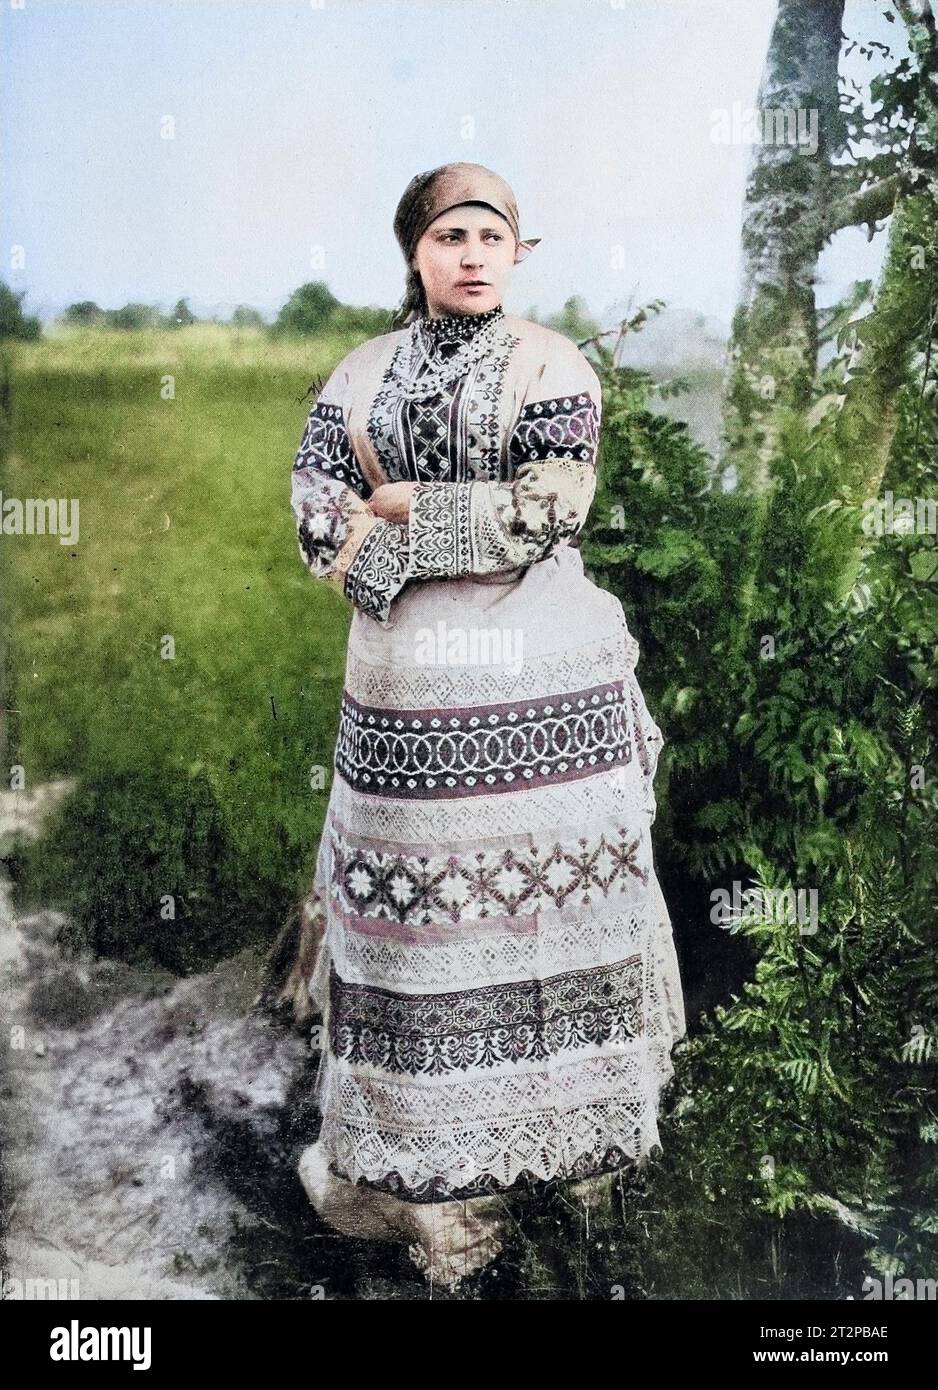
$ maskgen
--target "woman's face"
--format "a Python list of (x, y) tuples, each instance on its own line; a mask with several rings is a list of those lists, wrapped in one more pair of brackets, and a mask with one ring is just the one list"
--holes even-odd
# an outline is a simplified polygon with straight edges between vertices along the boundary
[(513, 232), (505, 219), (484, 204), (465, 203), (444, 212), (428, 226), (417, 245), (412, 265), (420, 273), (431, 317), (449, 314), (484, 312), (500, 303), (515, 259), (516, 243)]

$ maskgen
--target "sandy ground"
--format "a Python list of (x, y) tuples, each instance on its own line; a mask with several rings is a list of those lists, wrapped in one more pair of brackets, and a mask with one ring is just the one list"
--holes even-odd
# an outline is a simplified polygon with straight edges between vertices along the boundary
[[(348, 1240), (323, 1226), (310, 1207), (295, 1171), (299, 1153), (316, 1135), (317, 1117), (310, 1101), (318, 1057), (302, 1036), (251, 1006), (258, 992), (262, 960), (245, 951), (208, 973), (183, 980), (63, 952), (56, 941), (65, 918), (52, 910), (16, 917), (8, 877), (0, 871), (0, 1132), (3, 1137), (4, 1252), (0, 1262), (6, 1296), (37, 1289), (25, 1281), (65, 1280), (59, 1292), (83, 1299), (426, 1298), (426, 1290), (401, 1249)], [(0, 802), (0, 831), (33, 834), (61, 788), (32, 795), (4, 793)]]

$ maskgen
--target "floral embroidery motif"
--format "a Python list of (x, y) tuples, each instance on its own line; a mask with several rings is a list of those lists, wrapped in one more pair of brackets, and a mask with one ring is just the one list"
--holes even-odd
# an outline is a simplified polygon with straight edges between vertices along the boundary
[(567, 1050), (626, 1042), (642, 1035), (642, 956), (638, 954), (623, 961), (544, 978), (443, 993), (412, 995), (343, 981), (332, 966), (330, 977), (330, 1044), (335, 1055), (348, 1062), (378, 1067), (389, 1073), (439, 1076), (449, 1071), (497, 1067), (503, 1063), (545, 1061)]
[(345, 487), (314, 469), (305, 468), (294, 471), (295, 510), (297, 521), (297, 535), (302, 557), (309, 568), (317, 577), (330, 578), (338, 554), (348, 537), (350, 512)]

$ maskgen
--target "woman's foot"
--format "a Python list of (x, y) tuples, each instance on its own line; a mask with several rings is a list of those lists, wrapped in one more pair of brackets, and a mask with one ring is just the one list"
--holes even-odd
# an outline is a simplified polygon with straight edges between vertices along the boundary
[(353, 1238), (404, 1242), (412, 1260), (429, 1281), (454, 1290), (462, 1279), (486, 1266), (502, 1249), (498, 1199), (487, 1197), (429, 1203), (412, 1203), (372, 1188), (357, 1185), (331, 1172), (328, 1155), (317, 1142), (304, 1149), (297, 1167), (300, 1179), (314, 1209), (330, 1227)]
[(479, 1271), (492, 1261), (502, 1248), (503, 1229), (497, 1198), (473, 1198), (466, 1201), (451, 1201), (414, 1205), (414, 1210), (408, 1222), (415, 1236), (408, 1252), (412, 1261), (424, 1274), (427, 1281), (455, 1290), (463, 1279)]
[(312, 1205), (322, 1219), (339, 1232), (355, 1238), (377, 1240), (399, 1240), (403, 1238), (399, 1225), (399, 1203), (391, 1196), (370, 1188), (359, 1187), (347, 1179), (336, 1175), (330, 1170), (328, 1156), (317, 1142), (306, 1148), (301, 1156), (298, 1167), (299, 1176)]

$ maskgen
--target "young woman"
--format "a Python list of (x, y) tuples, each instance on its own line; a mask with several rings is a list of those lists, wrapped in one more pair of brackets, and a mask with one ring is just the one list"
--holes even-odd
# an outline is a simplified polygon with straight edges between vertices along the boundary
[(360, 345), (336, 367), (310, 413), (291, 477), (301, 556), (313, 573), (338, 585), (354, 605), (331, 795), (297, 957), (284, 992), (301, 1018), (323, 1013), (319, 1140), (304, 1152), (299, 1172), (312, 1202), (333, 1228), (364, 1237), (403, 1240), (430, 1277), (451, 1285), (496, 1254), (505, 1194), (519, 1183), (565, 1181), (584, 1202), (616, 1171), (658, 1146), (658, 1094), (672, 1072), (671, 1047), (685, 1030), (681, 985), (668, 914), (652, 863), (653, 780), (663, 736), (647, 710), (635, 673), (638, 649), (617, 599), (588, 580), (575, 543), (594, 496), (601, 407), (600, 384), (587, 358), (565, 336), (502, 310), (510, 273), (537, 242), (520, 238), (516, 201), (506, 182), (483, 166), (457, 162), (414, 177), (402, 197), (393, 225), (409, 269), (400, 329)]

